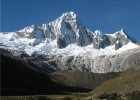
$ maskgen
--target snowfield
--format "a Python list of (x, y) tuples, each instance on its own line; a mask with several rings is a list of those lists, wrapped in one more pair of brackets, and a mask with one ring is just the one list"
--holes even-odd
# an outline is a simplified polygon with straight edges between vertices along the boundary
[[(71, 56), (81, 56), (85, 57), (92, 58), (99, 56), (106, 55), (114, 55), (130, 49), (133, 49), (139, 47), (138, 45), (131, 42), (130, 42), (126, 45), (117, 50), (114, 49), (114, 45), (106, 47), (107, 48), (101, 49), (94, 49), (92, 44), (90, 44), (86, 46), (81, 47), (81, 46), (76, 45), (76, 43), (71, 44), (69, 45), (65, 48), (60, 49), (57, 47), (56, 40), (53, 41), (49, 43), (48, 44), (47, 39), (43, 40), (39, 39), (36, 39), (20, 38), (16, 33), (12, 32), (10, 33), (0, 33), (0, 48), (2, 48), (14, 50), (23, 51), (30, 55), (31, 55), (36, 52), (39, 54), (49, 55), (50, 54), (56, 55)], [(34, 44), (34, 43), (38, 45), (33, 46), (30, 44)]]

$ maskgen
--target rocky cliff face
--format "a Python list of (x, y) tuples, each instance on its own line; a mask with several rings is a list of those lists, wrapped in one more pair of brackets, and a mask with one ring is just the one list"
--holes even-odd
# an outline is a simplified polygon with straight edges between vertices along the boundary
[(48, 35), (50, 34), (49, 31), (53, 33), (56, 36), (57, 40), (57, 44), (59, 48), (63, 48), (72, 43), (76, 43), (78, 46), (82, 46), (89, 43), (90, 42), (89, 39), (91, 37), (87, 37), (87, 31), (85, 27), (81, 24), (77, 16), (77, 15), (72, 12), (69, 12), (62, 14), (62, 16), (58, 18), (53, 22), (52, 22), (47, 25), (46, 26), (46, 30), (44, 34)]
[[(52, 55), (44, 56), (38, 55), (35, 57), (41, 60), (38, 60), (42, 62), (45, 64), (50, 66), (53, 70), (52, 72), (61, 70), (65, 70), (69, 69), (72, 70), (77, 69), (81, 71), (86, 71), (96, 73), (100, 73), (117, 72), (121, 72), (133, 67), (134, 66), (136, 66), (140, 61), (140, 50), (139, 48), (137, 49), (129, 50), (116, 55), (105, 56), (107, 55), (97, 57), (95, 58), (85, 58), (78, 56), (62, 56)], [(42, 67), (44, 66), (40, 65), (38, 65)], [(41, 59), (39, 58), (43, 58)]]

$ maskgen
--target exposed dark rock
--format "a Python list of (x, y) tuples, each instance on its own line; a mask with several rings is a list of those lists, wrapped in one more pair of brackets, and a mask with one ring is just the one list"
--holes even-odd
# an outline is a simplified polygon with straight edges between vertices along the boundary
[(122, 47), (122, 43), (120, 43), (120, 41), (116, 43), (115, 44), (115, 50), (117, 50)]
[(60, 34), (57, 38), (57, 46), (60, 48), (65, 48), (67, 46), (66, 43), (65, 37), (61, 35)]

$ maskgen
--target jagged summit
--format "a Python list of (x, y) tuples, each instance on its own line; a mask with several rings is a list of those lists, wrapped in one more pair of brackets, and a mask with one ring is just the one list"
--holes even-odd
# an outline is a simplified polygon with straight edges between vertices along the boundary
[[(73, 51), (76, 47), (79, 50), (78, 48), (87, 48), (92, 46), (92, 50), (97, 49), (104, 49), (108, 47), (110, 47), (116, 50), (117, 50), (130, 43), (130, 42), (135, 43), (136, 43), (136, 40), (132, 38), (127, 34), (126, 33), (124, 29), (121, 30), (112, 34), (105, 34), (99, 30), (97, 30), (94, 32), (91, 31), (82, 24), (75, 13), (71, 11), (72, 12), (68, 12), (64, 13), (54, 21), (47, 24), (43, 24), (43, 25), (38, 27), (34, 25), (29, 26), (16, 32), (11, 33), (7, 34), (0, 33), (0, 40), (1, 38), (0, 45), (1, 43), (0, 47), (8, 47), (21, 50), (27, 52), (31, 53), (36, 52), (46, 52), (48, 53), (53, 52), (53, 53), (58, 51), (62, 48), (65, 52), (65, 48), (67, 52)], [(74, 52), (74, 54), (77, 54), (77, 52)], [(31, 50), (31, 52), (28, 51)]]
[(19, 32), (30, 32), (30, 33), (34, 31), (35, 29), (35, 25), (30, 25), (32, 26), (28, 26), (18, 31)]
[(77, 17), (77, 15), (72, 11), (64, 13), (63, 13), (61, 17), (62, 19), (62, 17), (68, 19), (76, 19)]
[[(52, 40), (58, 39), (57, 40), (57, 45), (59, 48), (63, 48), (69, 45), (70, 44), (75, 43), (79, 46), (87, 45), (90, 42), (86, 34), (87, 32), (87, 30), (79, 21), (76, 14), (73, 12), (67, 12), (63, 14), (61, 15), (63, 16), (58, 17), (55, 21), (51, 22), (47, 25), (43, 25), (42, 28), (45, 35), (50, 41), (50, 37), (52, 37), (53, 36)], [(51, 36), (50, 35), (51, 33)]]
[(121, 32), (122, 32), (126, 34), (124, 27), (123, 29), (122, 27)]
[(119, 31), (113, 34), (117, 36), (118, 35), (124, 35), (127, 39), (127, 34), (124, 28)]
[(72, 24), (77, 22), (78, 23), (79, 23), (78, 20), (77, 16), (74, 12), (70, 11), (72, 12), (68, 12), (64, 13), (54, 21), (49, 23), (48, 25), (52, 25), (53, 24), (57, 25), (57, 28), (60, 28), (61, 24), (63, 24), (65, 22)]
[(102, 34), (101, 30), (96, 30), (94, 33), (97, 35), (102, 35), (103, 33)]
[(38, 36), (42, 38), (47, 39), (47, 40), (49, 43), (55, 40), (56, 40), (56, 45), (60, 48), (64, 48), (68, 46), (70, 44), (76, 43), (79, 46), (85, 46), (90, 44), (93, 43), (93, 48), (100, 49), (100, 48), (104, 48), (107, 46), (111, 45), (115, 45), (119, 43), (118, 49), (124, 45), (131, 41), (131, 42), (136, 43), (136, 40), (132, 38), (127, 35), (124, 29), (122, 29), (119, 31), (112, 34), (105, 34), (100, 31), (101, 30), (97, 30), (94, 32), (92, 32), (83, 25), (82, 24), (77, 17), (77, 15), (72, 11), (64, 13), (54, 21), (49, 23), (50, 24), (44, 24), (40, 27), (36, 27), (33, 25), (32, 25), (21, 30), (18, 32), (24, 34), (25, 37), (30, 37), (34, 38), (34, 37), (38, 38)]

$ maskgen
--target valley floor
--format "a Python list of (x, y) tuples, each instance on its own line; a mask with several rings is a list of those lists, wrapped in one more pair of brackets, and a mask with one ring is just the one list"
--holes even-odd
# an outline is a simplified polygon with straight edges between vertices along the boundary
[[(24, 96), (3, 96), (2, 95), (1, 100), (86, 100), (87, 95), (85, 94), (67, 94), (65, 95), (38, 95)], [(88, 98), (87, 100), (89, 100)]]
[(1, 96), (1, 100), (140, 100), (140, 91), (134, 91), (130, 93), (129, 93), (105, 93), (99, 96), (92, 96), (87, 93), (73, 93), (64, 95), (60, 95), (59, 93), (59, 95), (55, 94), (57, 95), (37, 95), (21, 96)]

